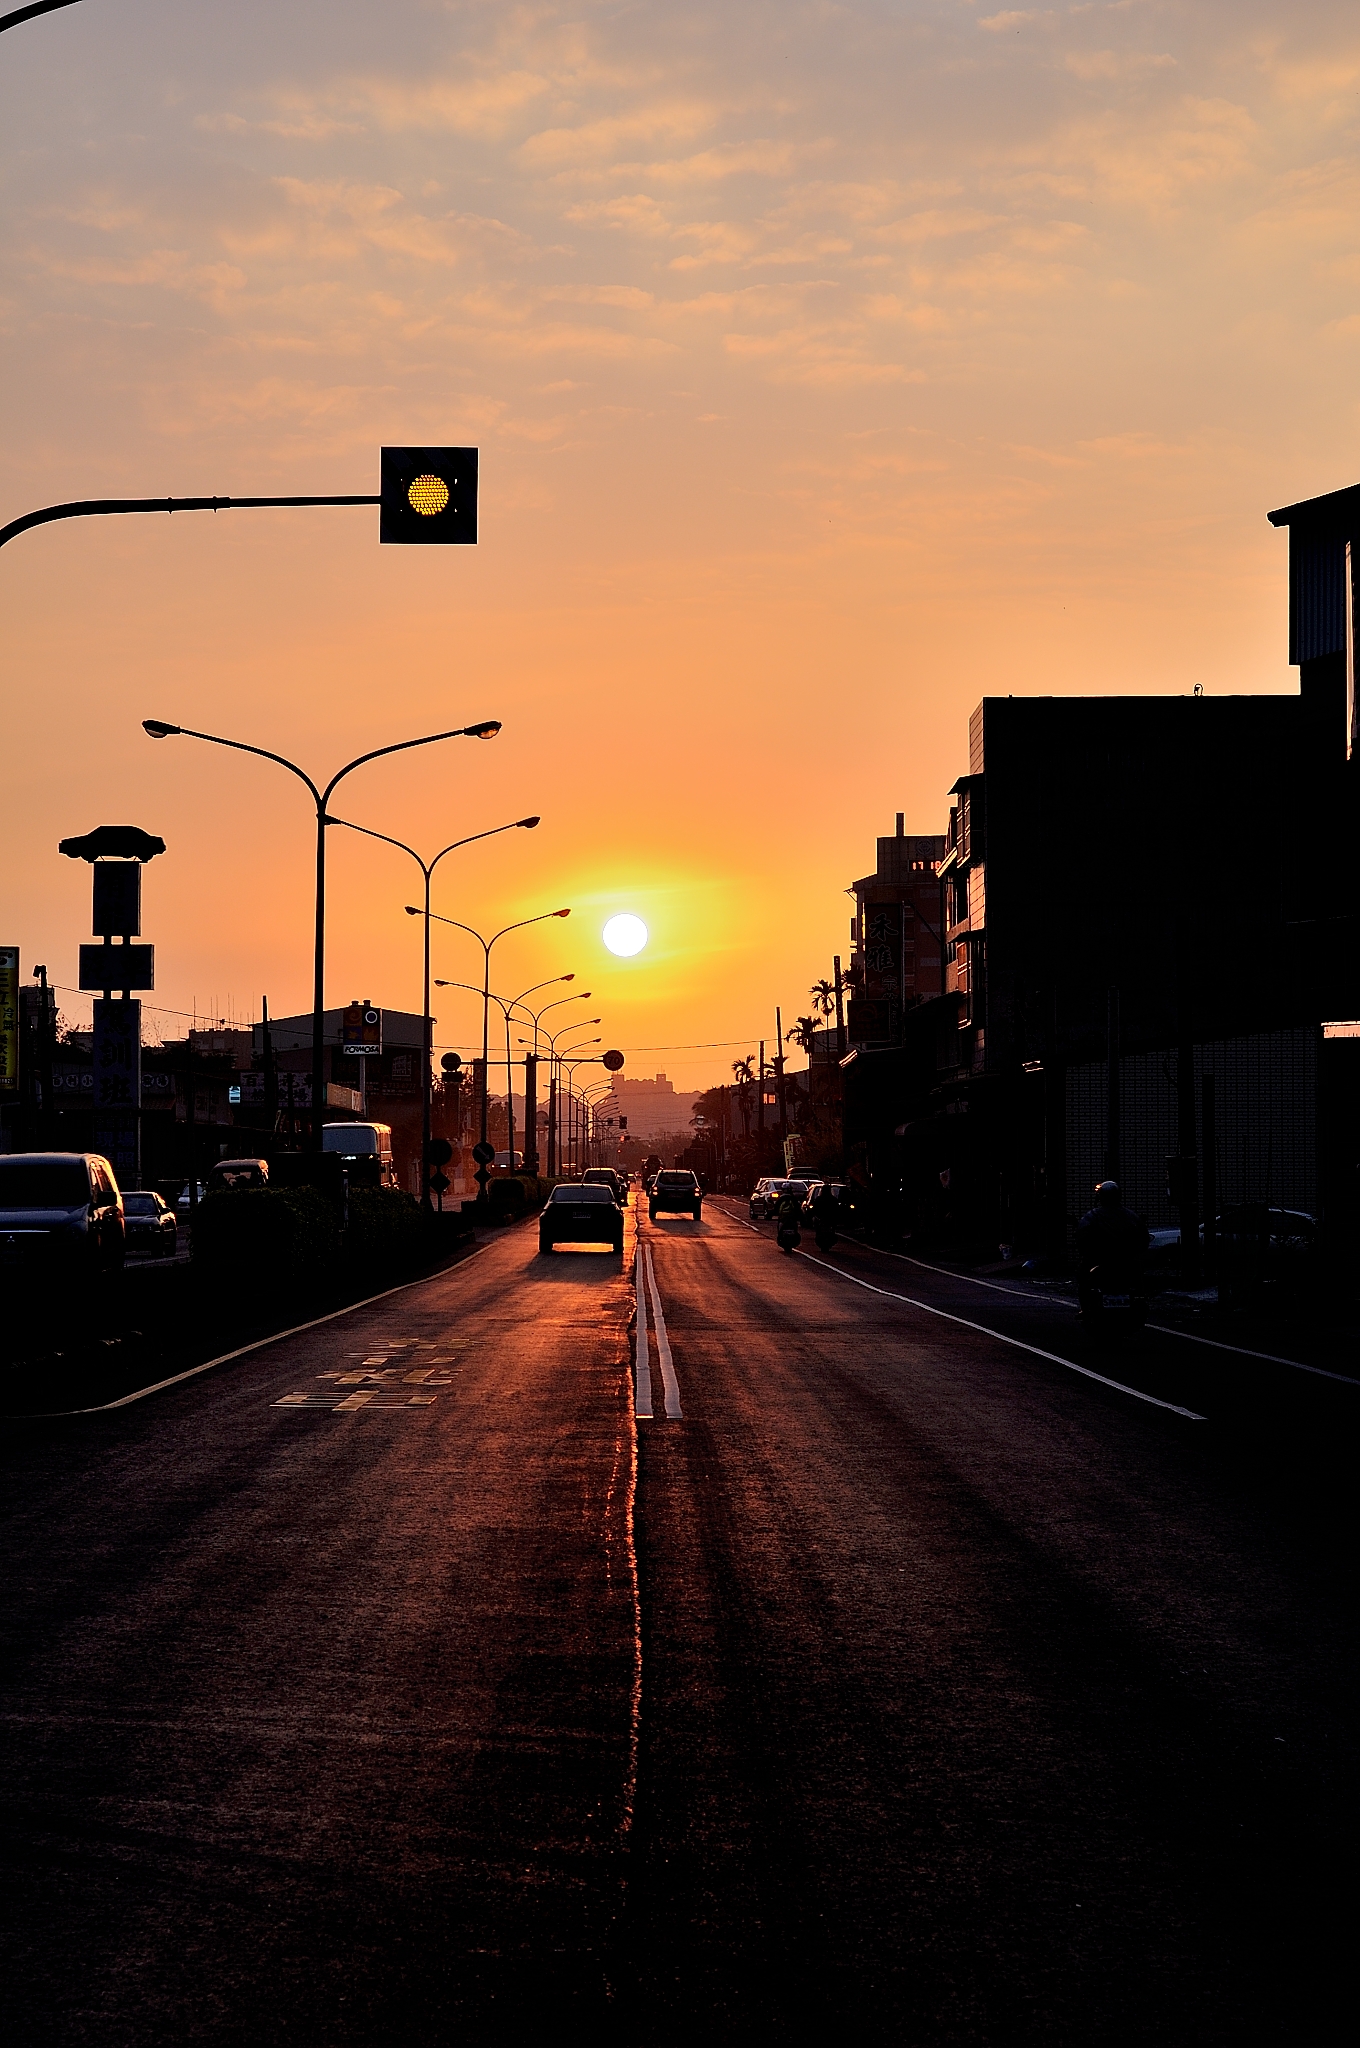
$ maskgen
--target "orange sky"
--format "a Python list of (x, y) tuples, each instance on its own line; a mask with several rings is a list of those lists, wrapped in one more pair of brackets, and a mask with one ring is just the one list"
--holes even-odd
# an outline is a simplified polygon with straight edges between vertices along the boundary
[[(137, 821), (169, 842), (145, 880), (160, 1005), (241, 1016), (310, 1000), (310, 817), (280, 770), (140, 732), (150, 713), (273, 747), (322, 774), (372, 745), (486, 715), (504, 734), (361, 771), (346, 787), (345, 814), (425, 848), (532, 810), (545, 821), (447, 862), (436, 906), (485, 929), (568, 902), (574, 918), (505, 941), (495, 980), (505, 991), (574, 968), (634, 1071), (709, 1083), (848, 949), (846, 886), (902, 808), (909, 830), (939, 830), (982, 693), (1286, 689), (1285, 548), (1265, 509), (1354, 481), (1360, 305), (1360, 11), (1328, 0), (1153, 0), (994, 12), (954, 0), (811, 5), (484, 5), (395, 0), (90, 0), (0, 37), (4, 378), (0, 518), (83, 495), (374, 490), (382, 441), (480, 445), (483, 537), (477, 550), (380, 550), (373, 511), (255, 512), (67, 524), (26, 536), (0, 553), (8, 823), (0, 936), (69, 984), (88, 924), (89, 872), (57, 856), (56, 839), (103, 821)], [(418, 1008), (419, 954), (409, 862), (334, 834), (328, 995)], [(598, 933), (615, 909), (643, 915), (654, 943), (634, 962), (611, 962)], [(436, 973), (474, 979), (475, 950), (451, 933), (436, 945)], [(442, 1000), (438, 1041), (467, 1043), (475, 1006)]]

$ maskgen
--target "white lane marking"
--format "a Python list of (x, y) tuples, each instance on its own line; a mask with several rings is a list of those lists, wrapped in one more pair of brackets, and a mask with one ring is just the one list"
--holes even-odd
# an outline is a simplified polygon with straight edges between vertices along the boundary
[(1291, 1367), (1296, 1370), (1354, 1386), (1360, 1386), (1359, 1379), (1297, 1361), (1233, 1345), (1174, 1328), (1147, 1324), (1147, 1328), (1175, 1337), (1231, 1352), (1235, 1354)]
[[(424, 1285), (456, 1269), (450, 1266), (437, 1273), (384, 1290), (378, 1294), (289, 1329), (255, 1341), (109, 1403), (70, 1411), (58, 1411), (22, 1418), (26, 1420), (59, 1419), (68, 1416), (112, 1411), (204, 1373), (246, 1354), (286, 1340), (292, 1336), (354, 1312), (412, 1287)], [(456, 1263), (460, 1268), (491, 1247), (484, 1245)]]
[(652, 1395), (650, 1369), (644, 1259), (643, 1248), (640, 1242), (636, 1245), (635, 1282), (636, 1314), (635, 1345), (635, 1418), (640, 1419), (653, 1419)]
[[(1036, 1306), (1055, 1306), (1079, 1312), (1079, 1303), (1057, 1297), (1042, 1296), (940, 1267), (912, 1256), (868, 1245), (844, 1232), (848, 1240), (867, 1250), (976, 1286), (1002, 1292)], [(1284, 1357), (1212, 1339), (1174, 1327), (1149, 1324), (1145, 1327), (1158, 1333), (1287, 1367), (1347, 1384), (1360, 1386), (1360, 1379)]]
[(1083, 1367), (1066, 1358), (915, 1299), (878, 1287), (804, 1252), (799, 1252), (797, 1256), (847, 1282), (884, 1297), (899, 1300), (912, 1307), (1057, 1364), (1068, 1370), (1150, 1405), (1195, 1421), (1208, 1420), (1204, 1415), (1161, 1399)]
[(1039, 1295), (1028, 1290), (1008, 1286), (938, 1266), (911, 1256), (868, 1244), (862, 1240), (843, 1232), (847, 1240), (872, 1253), (891, 1257), (952, 1279), (961, 1280), (971, 1285), (1001, 1292), (1036, 1306), (1055, 1306), (1077, 1311), (1079, 1303), (1056, 1296), (1051, 1297)]
[(681, 1419), (680, 1395), (665, 1323), (660, 1296), (655, 1277), (650, 1248), (646, 1247), (646, 1269), (650, 1288), (659, 1358), (665, 1395), (665, 1414), (668, 1419)]

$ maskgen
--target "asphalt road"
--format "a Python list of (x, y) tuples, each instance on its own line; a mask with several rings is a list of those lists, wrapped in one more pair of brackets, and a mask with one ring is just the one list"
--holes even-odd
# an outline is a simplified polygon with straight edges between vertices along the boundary
[(833, 2030), (904, 2043), (1291, 2042), (1329, 2037), (1348, 1989), (1356, 1812), (1353, 1473), (1360, 1388), (1159, 1335), (1096, 1355), (1066, 1310), (856, 1247), (789, 1259), (733, 1205), (709, 1201), (703, 1220), (640, 1221), (647, 1312), (633, 1328), (635, 1253), (538, 1256), (532, 1226), (502, 1234), (468, 1263), (127, 1407), (92, 1417), (12, 1424), (5, 1435), (1, 1684), (5, 1909), (0, 2008), (9, 2039), (38, 2043), (514, 2041), (547, 2028), (570, 2039), (790, 2041)]

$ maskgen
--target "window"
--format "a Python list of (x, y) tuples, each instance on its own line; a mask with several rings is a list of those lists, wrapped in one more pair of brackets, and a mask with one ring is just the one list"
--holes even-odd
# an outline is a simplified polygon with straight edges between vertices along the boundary
[(0, 1159), (0, 1210), (57, 1209), (84, 1207), (90, 1197), (85, 1168), (81, 1161), (55, 1161), (18, 1157)]

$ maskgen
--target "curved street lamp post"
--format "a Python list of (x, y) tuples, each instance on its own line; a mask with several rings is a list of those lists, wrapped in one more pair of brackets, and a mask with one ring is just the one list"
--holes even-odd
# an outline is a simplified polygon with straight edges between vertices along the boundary
[[(479, 1121), (479, 1142), (485, 1148), (487, 1135), (489, 1042), (489, 975), (491, 951), (498, 941), (512, 931), (555, 918), (568, 918), (572, 911), (567, 907), (515, 922), (502, 928), (487, 939), (473, 927), (438, 913), (428, 912), (429, 917), (472, 935), (484, 949), (483, 1012), (482, 1086)], [(480, 1197), (484, 1199), (488, 1174), (484, 1162), (479, 1161), (477, 1173)], [(406, 905), (407, 915), (422, 915), (418, 907)]]
[[(495, 1001), (503, 1012), (506, 1035), (507, 1103), (507, 1133), (511, 1170), (514, 1171), (513, 1066), (510, 1038), (510, 1020), (525, 996), (543, 987), (574, 979), (571, 973), (547, 978), (523, 991), (520, 996), (508, 1000), (491, 991), (490, 1000)], [(436, 977), (434, 985), (441, 988), (456, 988), (477, 994), (484, 993), (474, 985)], [(526, 1170), (537, 1170), (530, 1167), (529, 1096), (526, 1080), (526, 1120), (524, 1162)], [(533, 1013), (526, 1010), (525, 1015), (532, 1017)]]
[(431, 1087), (430, 1065), (432, 1054), (430, 1004), (430, 893), (434, 869), (447, 854), (461, 847), (511, 829), (535, 829), (541, 820), (538, 816), (524, 818), (462, 838), (445, 847), (427, 864), (416, 850), (390, 836), (339, 818), (329, 818), (326, 823), (342, 826), (396, 847), (412, 857), (421, 869), (424, 880), (423, 945), (423, 1039), (422, 1084), (422, 1204), (430, 1207)]
[(324, 1059), (324, 948), (326, 829), (331, 822), (327, 808), (331, 795), (341, 781), (360, 766), (372, 760), (457, 737), (492, 739), (501, 729), (501, 720), (489, 720), (368, 751), (339, 769), (322, 790), (302, 768), (281, 755), (262, 748), (155, 719), (145, 719), (142, 728), (155, 740), (180, 735), (251, 754), (282, 766), (306, 785), (315, 805), (317, 827), (313, 981), (312, 1082), (312, 1147), (319, 1152), (325, 1102)]

